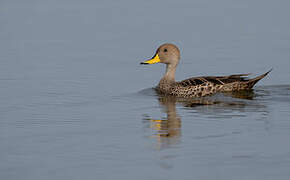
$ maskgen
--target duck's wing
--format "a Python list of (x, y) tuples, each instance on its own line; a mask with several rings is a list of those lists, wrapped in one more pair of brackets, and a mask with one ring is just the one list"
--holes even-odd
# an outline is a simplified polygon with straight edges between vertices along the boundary
[(184, 80), (177, 83), (184, 87), (189, 86), (195, 86), (204, 84), (208, 83), (218, 85), (223, 85), (228, 83), (237, 82), (243, 82), (248, 81), (248, 77), (247, 76), (251, 74), (234, 74), (236, 75), (224, 76), (208, 76), (194, 77), (187, 79)]
[(251, 88), (260, 80), (265, 77), (268, 73), (272, 71), (272, 69), (267, 72), (263, 74), (252, 79), (251, 78), (250, 80), (248, 76), (251, 74), (236, 74), (228, 76), (209, 76), (195, 77), (191, 78), (178, 82), (178, 84), (184, 87), (192, 86), (196, 86), (205, 84), (222, 85), (234, 83), (242, 83), (246, 85), (245, 87), (250, 88)]

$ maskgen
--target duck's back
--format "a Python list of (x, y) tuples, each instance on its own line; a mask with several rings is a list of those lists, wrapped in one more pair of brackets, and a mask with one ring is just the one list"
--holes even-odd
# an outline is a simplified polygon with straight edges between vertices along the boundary
[(182, 81), (169, 84), (163, 83), (159, 83), (157, 89), (160, 93), (165, 94), (181, 97), (200, 97), (215, 94), (213, 93), (222, 92), (236, 91), (245, 90), (249, 90), (260, 80), (268, 74), (271, 70), (266, 73), (257, 77), (252, 79), (248, 79), (248, 74), (241, 74), (226, 76), (212, 76), (196, 77), (187, 79)]

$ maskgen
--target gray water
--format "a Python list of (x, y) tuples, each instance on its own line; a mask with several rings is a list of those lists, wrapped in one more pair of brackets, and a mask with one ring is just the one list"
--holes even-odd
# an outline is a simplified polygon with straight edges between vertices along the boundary
[[(0, 5), (0, 180), (63, 179), (222, 179), (290, 179), (290, 109), (290, 70), (290, 1), (251, 0), (239, 1), (222, 0), (218, 1), (203, 0), (157, 1), (135, 1), (45, 0), (1, 0)], [(158, 96), (152, 88), (157, 84), (164, 71), (164, 65), (140, 66), (140, 62), (152, 56), (159, 45), (166, 42), (176, 43), (180, 48), (183, 56), (177, 71), (177, 80), (199, 75), (226, 75), (234, 73), (253, 73), (253, 77), (274, 67), (273, 71), (255, 87), (255, 91), (238, 94), (219, 94), (208, 99), (192, 100), (181, 100)]]

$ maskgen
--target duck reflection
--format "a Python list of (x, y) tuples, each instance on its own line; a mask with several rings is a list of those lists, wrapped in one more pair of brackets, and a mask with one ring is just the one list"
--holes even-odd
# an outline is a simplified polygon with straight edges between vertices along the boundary
[(176, 103), (181, 103), (185, 107), (190, 107), (199, 106), (210, 105), (218, 103), (218, 102), (209, 100), (204, 98), (187, 100), (187, 99), (173, 97), (171, 96), (159, 96), (158, 99), (159, 103), (166, 114), (166, 118), (160, 119), (158, 119), (144, 118), (145, 123), (149, 123), (149, 125), (150, 129), (154, 132), (152, 137), (156, 138), (157, 140), (157, 147), (158, 149), (162, 149), (173, 145), (178, 143), (180, 141), (181, 131), (181, 118), (178, 114), (176, 108)]
[(160, 149), (167, 147), (174, 144), (178, 143), (181, 135), (181, 119), (179, 115), (177, 114), (176, 109), (176, 98), (172, 97), (161, 97), (161, 95), (158, 99), (161, 106), (163, 110), (166, 114), (166, 118), (161, 119), (157, 119), (145, 118), (145, 123), (149, 123), (149, 127), (154, 131), (152, 138), (153, 137), (157, 139), (157, 148)]
[[(159, 118), (157, 119), (145, 117), (143, 120), (153, 132), (150, 136), (157, 140), (157, 149), (161, 149), (170, 147), (175, 145), (180, 142), (180, 138), (182, 134), (181, 130), (182, 124), (181, 118), (178, 114), (176, 108), (176, 104), (179, 104), (183, 107), (193, 109), (197, 113), (207, 115), (212, 115), (217, 118), (224, 117), (230, 117), (231, 112), (237, 111), (244, 112), (247, 105), (255, 112), (257, 107), (259, 110), (265, 106), (253, 103), (248, 103), (250, 102), (246, 100), (253, 100), (256, 95), (255, 95), (254, 91), (241, 91), (239, 92), (234, 92), (223, 94), (220, 96), (214, 96), (201, 98), (191, 99), (178, 98), (170, 96), (164, 96), (158, 95), (158, 100), (160, 105), (162, 109), (166, 114), (166, 118)], [(196, 107), (207, 106), (212, 107), (214, 104), (214, 107), (210, 109), (206, 108), (198, 108)], [(225, 111), (229, 116), (224, 116)]]

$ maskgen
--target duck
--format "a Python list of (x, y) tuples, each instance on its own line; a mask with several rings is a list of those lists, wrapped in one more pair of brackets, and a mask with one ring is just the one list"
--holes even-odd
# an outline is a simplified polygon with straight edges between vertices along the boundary
[(230, 92), (246, 90), (251, 90), (257, 82), (269, 74), (273, 70), (271, 69), (265, 73), (261, 75), (251, 79), (248, 76), (251, 74), (237, 74), (226, 76), (208, 76), (194, 77), (190, 78), (180, 81), (175, 81), (175, 72), (180, 60), (180, 52), (179, 48), (175, 45), (170, 43), (165, 43), (158, 47), (154, 55), (151, 59), (142, 62), (139, 64), (146, 65), (151, 64), (162, 63), (166, 65), (166, 70), (164, 75), (155, 89), (157, 93), (163, 95), (174, 96), (183, 98), (200, 97), (208, 96), (215, 94), (219, 92)]

